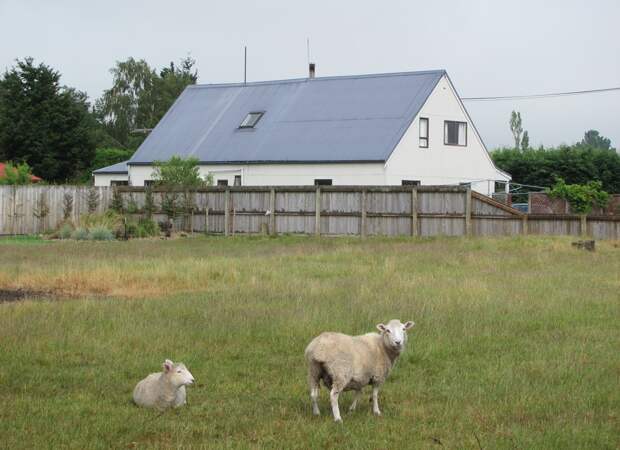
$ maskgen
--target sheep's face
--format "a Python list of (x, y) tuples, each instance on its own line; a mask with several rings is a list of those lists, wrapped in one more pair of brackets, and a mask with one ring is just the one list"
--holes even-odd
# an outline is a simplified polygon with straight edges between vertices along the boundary
[(407, 331), (414, 326), (414, 322), (409, 321), (404, 324), (395, 319), (386, 324), (378, 323), (377, 328), (380, 332), (383, 338), (384, 344), (389, 348), (399, 353), (403, 350), (407, 340)]
[(171, 382), (173, 386), (177, 387), (189, 385), (193, 384), (195, 380), (192, 375), (183, 363), (176, 363), (176, 364), (169, 360), (166, 360), (163, 365), (164, 372)]

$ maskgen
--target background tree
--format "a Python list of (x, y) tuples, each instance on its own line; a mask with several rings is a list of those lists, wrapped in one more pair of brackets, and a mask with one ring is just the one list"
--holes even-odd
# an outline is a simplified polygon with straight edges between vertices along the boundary
[(521, 149), (523, 150), (527, 150), (529, 147), (529, 135), (527, 130), (525, 130), (523, 134), (523, 136), (521, 140)]
[(155, 123), (154, 109), (155, 110), (153, 95), (156, 74), (146, 61), (130, 58), (125, 61), (117, 63), (110, 71), (113, 76), (113, 86), (104, 92), (102, 97), (96, 102), (95, 113), (98, 119), (104, 126), (108, 133), (122, 145), (126, 147), (130, 145), (131, 131), (136, 128), (152, 128)]
[(93, 171), (105, 167), (128, 160), (133, 155), (134, 150), (119, 148), (97, 148), (93, 159), (88, 168), (84, 171), (79, 180), (84, 183), (91, 181)]
[(145, 133), (136, 134), (132, 130), (143, 129), (149, 129), (154, 127), (187, 85), (196, 83), (199, 74), (193, 69), (195, 61), (188, 57), (182, 60), (178, 68), (172, 61), (169, 67), (162, 69), (158, 75), (144, 60), (137, 60), (130, 58), (125, 61), (117, 63), (111, 70), (113, 77), (113, 87), (103, 92), (103, 96), (96, 102), (95, 115), (109, 135), (124, 147), (134, 149), (138, 147), (145, 137)]
[(547, 187), (553, 186), (557, 178), (562, 178), (569, 184), (586, 184), (591, 181), (600, 181), (604, 190), (611, 193), (620, 193), (620, 155), (613, 149), (606, 150), (585, 145), (580, 143), (570, 146), (561, 146), (557, 148), (547, 148), (531, 149), (525, 152), (519, 149), (509, 148), (498, 149), (490, 153), (497, 167), (511, 174), (514, 182), (531, 185)]
[(35, 65), (32, 58), (27, 58), (22, 61), (17, 60), (16, 66), (6, 71), (0, 81), (0, 146), (2, 159), (27, 162), (37, 175), (48, 181), (63, 181), (73, 178), (89, 166), (94, 154), (95, 147), (92, 131), (96, 125), (90, 113), (86, 94), (71, 88), (59, 86), (60, 74), (45, 64)]
[(511, 114), (511, 117), (509, 122), (511, 131), (515, 142), (514, 149), (520, 149), (521, 135), (523, 131), (522, 124), (522, 120), (519, 112), (515, 112), (514, 109)]
[(585, 132), (584, 137), (581, 142), (582, 145), (589, 146), (595, 148), (605, 149), (606, 150), (611, 149), (611, 140), (603, 136), (601, 136), (597, 130), (589, 130)]

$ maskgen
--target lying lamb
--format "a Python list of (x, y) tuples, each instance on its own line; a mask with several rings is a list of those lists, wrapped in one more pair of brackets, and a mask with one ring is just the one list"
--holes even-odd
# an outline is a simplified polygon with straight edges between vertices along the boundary
[(193, 384), (194, 378), (183, 363), (174, 363), (167, 358), (163, 364), (163, 372), (156, 373), (152, 373), (138, 383), (135, 388), (133, 394), (133, 400), (139, 406), (154, 408), (160, 410), (164, 410), (170, 407), (176, 408), (186, 403), (186, 391), (185, 386)]
[(331, 390), (330, 397), (333, 415), (336, 422), (342, 422), (338, 402), (339, 393), (346, 390), (356, 390), (350, 411), (355, 409), (363, 387), (369, 384), (373, 386), (372, 398), (374, 415), (381, 415), (378, 404), (378, 393), (407, 342), (407, 332), (415, 323), (410, 321), (403, 324), (398, 320), (392, 320), (386, 325), (378, 323), (377, 328), (381, 333), (370, 333), (359, 336), (353, 336), (332, 332), (324, 332), (312, 340), (304, 352), (309, 367), (308, 378), (313, 411), (314, 416), (320, 414), (317, 402), (320, 386), (319, 382), (322, 379), (326, 387)]

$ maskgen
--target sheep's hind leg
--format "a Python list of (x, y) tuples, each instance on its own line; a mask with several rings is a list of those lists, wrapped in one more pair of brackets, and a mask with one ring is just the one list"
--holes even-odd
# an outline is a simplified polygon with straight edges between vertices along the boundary
[(361, 388), (360, 390), (356, 390), (354, 393), (354, 398), (352, 403), (349, 409), (350, 412), (355, 411), (358, 401), (361, 396), (362, 393)]
[(320, 367), (315, 366), (311, 366), (309, 370), (308, 379), (310, 391), (310, 395), (312, 406), (313, 415), (320, 416), (320, 411), (318, 405), (318, 400), (320, 388)]

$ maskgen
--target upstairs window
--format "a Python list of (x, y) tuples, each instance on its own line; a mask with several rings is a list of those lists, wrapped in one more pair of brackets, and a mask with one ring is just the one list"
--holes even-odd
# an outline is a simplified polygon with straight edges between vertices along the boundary
[(444, 121), (444, 145), (467, 146), (467, 122), (448, 121)]
[(228, 186), (228, 180), (226, 179), (218, 179), (217, 182), (217, 186)]
[(239, 126), (239, 128), (254, 128), (255, 126), (264, 114), (264, 112), (249, 112)]
[(429, 140), (428, 136), (429, 134), (429, 119), (427, 118), (420, 118), (419, 141), (419, 147), (424, 148), (428, 148)]

